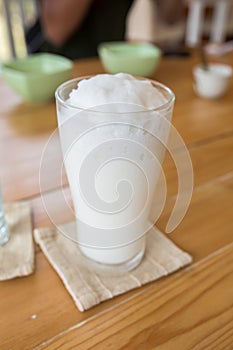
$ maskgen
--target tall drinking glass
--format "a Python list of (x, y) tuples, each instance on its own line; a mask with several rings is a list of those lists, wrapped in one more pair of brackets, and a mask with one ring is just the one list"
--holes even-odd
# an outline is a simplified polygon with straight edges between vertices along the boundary
[(63, 83), (56, 91), (57, 115), (64, 162), (73, 201), (76, 218), (77, 228), (76, 238), (81, 251), (85, 256), (107, 268), (123, 271), (130, 270), (139, 264), (143, 257), (146, 245), (146, 234), (154, 223), (151, 217), (152, 206), (156, 193), (155, 189), (160, 174), (170, 127), (174, 102), (174, 94), (169, 88), (155, 81), (151, 81), (152, 86), (163, 96), (163, 103), (155, 108), (149, 110), (143, 107), (129, 103), (111, 103), (86, 109), (82, 109), (69, 103), (69, 94), (84, 77)]

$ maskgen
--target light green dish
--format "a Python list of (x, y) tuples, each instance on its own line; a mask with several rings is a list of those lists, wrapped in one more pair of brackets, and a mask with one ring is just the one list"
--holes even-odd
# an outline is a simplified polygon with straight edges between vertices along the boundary
[(160, 49), (153, 45), (148, 43), (139, 43), (117, 42), (107, 42), (99, 45), (98, 50), (99, 55), (105, 68), (108, 72), (113, 74), (121, 72), (130, 74), (135, 75), (147, 77), (153, 73), (157, 67), (160, 60), (161, 54)]
[(56, 88), (63, 82), (70, 79), (73, 65), (72, 61), (64, 57), (58, 55), (43, 53), (38, 54), (34, 54), (24, 58), (13, 60), (2, 65), (2, 76), (4, 79), (11, 87), (17, 93), (26, 101), (34, 103), (43, 103), (47, 102), (53, 98)]

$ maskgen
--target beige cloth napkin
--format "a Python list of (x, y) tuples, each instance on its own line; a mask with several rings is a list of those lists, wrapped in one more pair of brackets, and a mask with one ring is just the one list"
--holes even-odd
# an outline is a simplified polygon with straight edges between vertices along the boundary
[[(147, 283), (169, 274), (190, 263), (192, 259), (190, 255), (180, 249), (157, 229), (153, 228), (148, 235), (146, 253), (140, 265), (132, 271), (119, 275), (112, 276), (108, 273), (91, 269), (86, 263), (86, 259), (82, 255), (77, 244), (64, 236), (55, 228), (45, 228), (34, 230), (35, 239), (53, 267), (56, 270), (80, 311), (86, 310), (98, 304), (103, 301), (143, 285)], [(63, 230), (75, 230), (75, 222), (63, 225)]]
[(28, 202), (18, 202), (5, 205), (5, 210), (6, 220), (8, 224), (10, 235), (10, 240), (4, 245), (0, 247), (0, 281), (11, 279), (15, 277), (21, 276), (25, 276), (31, 274), (34, 270), (34, 249), (32, 231), (31, 215), (31, 211), (30, 206)]

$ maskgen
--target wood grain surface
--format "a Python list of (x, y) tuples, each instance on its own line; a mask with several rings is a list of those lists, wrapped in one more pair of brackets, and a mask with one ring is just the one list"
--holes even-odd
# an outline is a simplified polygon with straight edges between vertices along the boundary
[(164, 279), (159, 283), (151, 285), (148, 289), (143, 291), (143, 298), (141, 293), (121, 304), (109, 312), (93, 318), (91, 322), (87, 322), (80, 328), (70, 329), (66, 333), (45, 344), (41, 349), (57, 350), (62, 349), (117, 349), (156, 349), (160, 350), (167, 349), (171, 350), (182, 349), (203, 350), (214, 349), (219, 350), (232, 349), (233, 339), (233, 306), (232, 295), (233, 273), (233, 245), (231, 244), (208, 258), (200, 264), (195, 264), (191, 267), (187, 268), (168, 279)]
[[(94, 308), (83, 313), (78, 311), (59, 278), (47, 261), (40, 249), (36, 246), (36, 272), (30, 276), (0, 283), (0, 350), (12, 350), (47, 349), (51, 350), (92, 349), (221, 350), (233, 350), (233, 222), (232, 218), (233, 196), (233, 81), (227, 94), (219, 100), (206, 100), (198, 98), (193, 92), (192, 81), (192, 67), (198, 62), (197, 58), (194, 54), (191, 58), (163, 58), (154, 78), (170, 86), (176, 94), (176, 101), (174, 113), (174, 125), (183, 137), (191, 156), (195, 178), (193, 195), (190, 207), (182, 223), (170, 236), (179, 246), (193, 255), (194, 261), (192, 265), (172, 275), (103, 303)], [(6, 202), (24, 199), (30, 200), (33, 208), (33, 218), (34, 228), (52, 225), (41, 200), (38, 172), (44, 147), (51, 134), (56, 128), (55, 104), (39, 105), (29, 105), (21, 101), (1, 79), (0, 82), (1, 107), (0, 112), (0, 174), (2, 190)], [(43, 194), (50, 204), (53, 215), (60, 222), (66, 222), (73, 218), (72, 212), (66, 211), (58, 200), (61, 189), (57, 184), (56, 171), (56, 160), (60, 155), (59, 139), (55, 137), (46, 161), (47, 176), (43, 188)], [(175, 167), (171, 158), (167, 156), (164, 163), (164, 169), (167, 176), (168, 196), (163, 212), (157, 224), (160, 229), (164, 230), (176, 198), (177, 188), (177, 176)], [(80, 60), (75, 63), (74, 76), (80, 76), (101, 73), (103, 69), (98, 59)], [(228, 54), (218, 60), (233, 65), (233, 54)], [(70, 201), (69, 189), (65, 177), (62, 185)]]

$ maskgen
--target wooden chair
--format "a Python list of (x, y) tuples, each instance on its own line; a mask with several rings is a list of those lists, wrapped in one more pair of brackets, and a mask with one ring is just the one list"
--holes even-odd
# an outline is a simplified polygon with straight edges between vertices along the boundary
[(210, 25), (210, 31), (209, 36), (211, 42), (221, 42), (225, 40), (227, 26), (228, 12), (231, 0), (187, 0), (188, 11), (185, 41), (187, 45), (193, 47), (198, 45), (201, 41), (203, 35), (205, 18), (204, 18), (206, 7), (213, 7), (213, 14), (212, 19)]
[[(16, 56), (15, 41), (13, 34), (13, 20), (11, 11), (11, 7), (12, 1), (17, 5), (22, 26), (25, 33), (27, 26), (25, 14), (25, 4), (24, 0), (2, 0), (3, 10), (4, 15), (6, 23), (8, 40), (9, 44), (11, 58), (15, 58)], [(38, 5), (36, 0), (31, 0), (33, 4), (35, 18), (37, 17), (38, 13)]]

